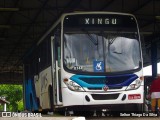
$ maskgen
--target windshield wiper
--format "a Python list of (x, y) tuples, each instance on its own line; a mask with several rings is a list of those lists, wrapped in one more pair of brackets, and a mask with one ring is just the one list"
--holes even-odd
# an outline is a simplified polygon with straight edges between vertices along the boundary
[(93, 36), (88, 33), (89, 32), (84, 29), (81, 29), (82, 31), (86, 33), (87, 37), (90, 39), (93, 44), (97, 46), (98, 44), (98, 40), (93, 37)]

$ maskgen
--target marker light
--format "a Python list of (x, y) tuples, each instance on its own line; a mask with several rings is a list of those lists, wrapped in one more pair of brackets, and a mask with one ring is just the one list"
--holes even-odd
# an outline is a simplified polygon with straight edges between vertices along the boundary
[(144, 76), (142, 76), (141, 75), (140, 80), (144, 80)]
[(70, 90), (75, 91), (84, 91), (84, 89), (79, 85), (75, 82), (69, 79), (65, 78), (63, 81), (67, 86)]
[(134, 81), (127, 87), (126, 91), (127, 90), (131, 90), (138, 89), (140, 86), (142, 82), (142, 80), (140, 79), (138, 79)]

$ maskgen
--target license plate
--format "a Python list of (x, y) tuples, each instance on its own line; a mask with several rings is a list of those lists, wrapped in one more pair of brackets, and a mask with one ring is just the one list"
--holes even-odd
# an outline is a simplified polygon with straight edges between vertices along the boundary
[(141, 99), (141, 94), (129, 94), (128, 97), (129, 100), (137, 99)]

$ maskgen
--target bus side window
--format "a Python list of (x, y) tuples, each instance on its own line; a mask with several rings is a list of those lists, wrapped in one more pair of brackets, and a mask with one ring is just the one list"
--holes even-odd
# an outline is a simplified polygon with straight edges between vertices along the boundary
[(61, 61), (60, 63), (61, 59), (61, 46), (60, 48), (61, 45), (60, 32), (58, 29), (57, 32), (55, 34), (55, 42), (56, 52), (55, 50), (56, 54), (56, 60), (58, 60), (58, 67), (61, 67)]

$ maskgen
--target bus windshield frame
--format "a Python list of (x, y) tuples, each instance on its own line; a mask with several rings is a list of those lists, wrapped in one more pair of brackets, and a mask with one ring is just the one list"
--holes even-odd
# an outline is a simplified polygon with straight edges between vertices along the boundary
[[(111, 15), (103, 14), (101, 18), (96, 15), (73, 15), (64, 17), (63, 38), (63, 63), (64, 69), (71, 72), (88, 73), (119, 73), (124, 72), (135, 71), (142, 68), (142, 64), (141, 53), (138, 29), (136, 21), (134, 17), (132, 16), (120, 15)], [(102, 24), (98, 23), (98, 19), (100, 19)], [(124, 22), (126, 22), (130, 25), (124, 25)], [(105, 20), (110, 21), (107, 25)], [(127, 20), (132, 20), (128, 23)], [(94, 24), (92, 23), (94, 19)], [(75, 23), (72, 21), (77, 21)], [(83, 19), (84, 17), (84, 23)], [(80, 23), (77, 22), (80, 21)], [(122, 16), (122, 20), (121, 17)]]

